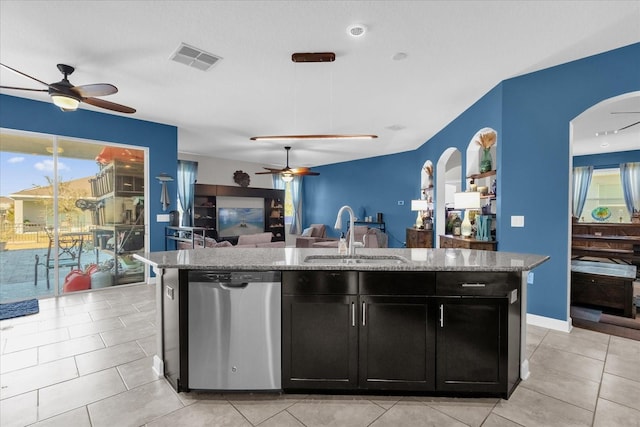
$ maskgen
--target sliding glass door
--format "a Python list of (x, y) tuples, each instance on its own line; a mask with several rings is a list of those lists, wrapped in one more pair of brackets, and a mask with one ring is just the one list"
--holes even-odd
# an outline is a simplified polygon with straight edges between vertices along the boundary
[(55, 295), (145, 281), (145, 269), (141, 263), (133, 259), (133, 253), (144, 251), (146, 239), (144, 210), (146, 174), (144, 150), (119, 145), (54, 136), (4, 130), (0, 131), (0, 302)]

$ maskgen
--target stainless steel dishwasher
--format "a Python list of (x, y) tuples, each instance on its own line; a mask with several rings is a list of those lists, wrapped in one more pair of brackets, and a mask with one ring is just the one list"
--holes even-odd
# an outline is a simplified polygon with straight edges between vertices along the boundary
[(188, 303), (188, 385), (190, 389), (217, 390), (281, 390), (281, 272), (250, 272), (206, 271), (191, 270), (189, 274)]

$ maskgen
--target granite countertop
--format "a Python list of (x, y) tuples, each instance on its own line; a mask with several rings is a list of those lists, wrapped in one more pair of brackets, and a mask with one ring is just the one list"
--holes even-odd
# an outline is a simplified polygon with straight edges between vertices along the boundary
[[(371, 271), (494, 271), (517, 272), (530, 270), (548, 260), (548, 256), (528, 254), (460, 249), (370, 249), (360, 248), (356, 249), (355, 261), (343, 262), (335, 259), (338, 255), (336, 249), (296, 248), (203, 248), (195, 249), (134, 254), (134, 257), (156, 268), (173, 268), (195, 270), (209, 269), (224, 270), (344, 270)], [(313, 258), (313, 262), (304, 261), (309, 256)]]

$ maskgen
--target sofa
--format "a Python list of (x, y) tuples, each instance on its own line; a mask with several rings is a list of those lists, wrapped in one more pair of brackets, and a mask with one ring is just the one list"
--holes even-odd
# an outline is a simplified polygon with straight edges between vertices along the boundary
[(323, 224), (311, 224), (308, 228), (304, 229), (302, 234), (296, 238), (296, 248), (308, 248), (313, 247), (314, 244), (320, 242), (335, 241), (337, 246), (338, 239), (334, 238), (326, 238), (326, 226)]
[[(272, 242), (273, 234), (269, 232), (245, 235), (238, 236), (238, 243), (234, 245), (228, 241), (224, 240), (219, 242), (210, 237), (205, 237), (204, 242), (201, 236), (196, 236), (194, 242), (194, 248), (219, 248), (223, 247), (244, 248), (285, 248), (285, 241), (280, 241)], [(178, 249), (192, 249), (191, 243), (187, 242), (178, 242)]]
[[(367, 226), (354, 226), (355, 233), (354, 238), (354, 243), (361, 243), (360, 247), (371, 248), (384, 248), (388, 247), (388, 236), (379, 229), (374, 227), (370, 228)], [(316, 242), (310, 247), (317, 248), (338, 248), (338, 240), (334, 240), (332, 241), (326, 241)], [(348, 230), (346, 236), (347, 245), (349, 242), (349, 237), (352, 230)]]

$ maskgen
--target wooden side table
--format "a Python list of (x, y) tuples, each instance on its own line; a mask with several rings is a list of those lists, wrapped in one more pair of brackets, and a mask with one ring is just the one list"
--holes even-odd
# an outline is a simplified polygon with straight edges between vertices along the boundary
[(429, 230), (412, 228), (406, 228), (406, 248), (433, 248), (433, 230)]
[(448, 235), (440, 235), (440, 248), (459, 248), (481, 250), (492, 251), (496, 251), (497, 247), (497, 241), (487, 241), (477, 240), (473, 238), (467, 238), (458, 236)]

